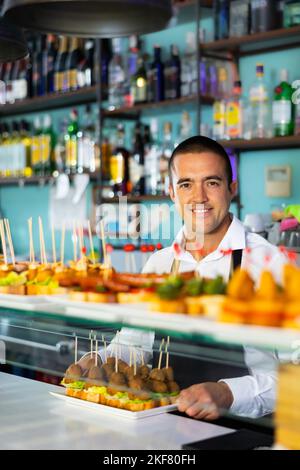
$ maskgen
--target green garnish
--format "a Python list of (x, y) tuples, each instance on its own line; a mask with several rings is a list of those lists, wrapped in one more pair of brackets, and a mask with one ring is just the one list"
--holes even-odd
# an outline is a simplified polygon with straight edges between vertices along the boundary
[(227, 287), (222, 276), (219, 276), (214, 279), (205, 281), (203, 289), (203, 293), (209, 295), (222, 295), (226, 293), (226, 287)]
[(97, 285), (95, 288), (95, 292), (100, 293), (106, 293), (107, 291), (107, 289), (102, 285)]
[(202, 279), (198, 279), (194, 278), (196, 279), (191, 279), (191, 280), (187, 282), (185, 289), (187, 295), (190, 296), (195, 297), (201, 295), (203, 292), (204, 285), (204, 281)]

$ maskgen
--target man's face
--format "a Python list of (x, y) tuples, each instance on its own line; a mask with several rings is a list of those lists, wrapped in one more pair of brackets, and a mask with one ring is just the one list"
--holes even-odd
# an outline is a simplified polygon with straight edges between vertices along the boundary
[(225, 163), (221, 157), (216, 154), (209, 152), (202, 153), (192, 153), (180, 154), (175, 157), (172, 175), (173, 179), (169, 189), (171, 198), (175, 204), (177, 209), (187, 226), (189, 233), (191, 230), (195, 233), (210, 234), (217, 233), (228, 215), (230, 203), (236, 192), (237, 186), (237, 182), (232, 182), (229, 189), (225, 168)]

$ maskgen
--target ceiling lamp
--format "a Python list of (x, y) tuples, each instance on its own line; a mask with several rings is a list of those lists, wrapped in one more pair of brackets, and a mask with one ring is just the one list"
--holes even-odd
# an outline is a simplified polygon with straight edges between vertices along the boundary
[(21, 29), (10, 23), (6, 18), (0, 17), (0, 63), (8, 62), (12, 62), (24, 58), (28, 53), (27, 44), (25, 38)]
[(4, 0), (3, 14), (20, 26), (46, 33), (66, 35), (73, 35), (81, 37), (102, 37), (106, 38), (148, 33), (165, 28), (172, 15), (171, 0)]

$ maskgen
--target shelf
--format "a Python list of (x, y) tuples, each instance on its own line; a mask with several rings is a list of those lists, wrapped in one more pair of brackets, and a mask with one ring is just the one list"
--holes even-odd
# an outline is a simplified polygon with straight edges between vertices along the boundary
[(196, 317), (183, 314), (171, 314), (151, 312), (141, 305), (111, 304), (84, 304), (84, 309), (82, 302), (69, 302), (64, 299), (55, 298), (51, 302), (41, 305), (37, 304), (33, 305), (9, 300), (0, 299), (0, 312), (2, 318), (21, 318), (23, 322), (27, 318), (31, 320), (48, 320), (55, 323), (68, 322), (68, 325), (94, 328), (102, 326), (120, 329), (122, 327), (139, 328), (193, 341), (205, 341), (206, 344), (254, 347), (273, 351), (275, 349), (281, 352), (291, 352), (291, 345), (300, 340), (300, 330), (287, 329), (275, 327), (266, 327), (251, 325), (229, 324), (211, 320), (205, 317)]
[(227, 148), (233, 148), (237, 150), (242, 150), (246, 151), (251, 150), (274, 150), (279, 149), (300, 148), (300, 135), (298, 136), (279, 137), (258, 139), (246, 140), (242, 139), (230, 140), (223, 140), (218, 142), (222, 145)]
[[(175, 0), (173, 3), (174, 7), (181, 9), (187, 7), (194, 5), (195, 6), (197, 0), (188, 0), (180, 2)], [(212, 8), (213, 4), (213, 0), (202, 0), (200, 4), (202, 6), (200, 7), (208, 8)]]
[[(29, 185), (36, 185), (43, 186), (47, 184), (53, 184), (57, 178), (52, 176), (34, 176), (30, 177), (12, 177), (0, 178), (0, 187), (5, 186), (20, 186), (20, 187)], [(98, 173), (90, 173), (89, 175), (91, 181), (96, 182), (98, 177)], [(72, 181), (75, 175), (69, 175), (69, 177)]]
[[(152, 201), (170, 201), (170, 197), (166, 195), (152, 195), (136, 196), (132, 196), (128, 195), (127, 198), (127, 202), (130, 203), (134, 203)], [(119, 198), (118, 197), (115, 197), (111, 198), (103, 198), (101, 202), (107, 204), (112, 203), (116, 203), (115, 204), (119, 202)], [(123, 196), (123, 198), (125, 197), (127, 196)]]
[(67, 92), (58, 94), (56, 93), (38, 97), (30, 98), (11, 104), (0, 106), (0, 116), (3, 117), (41, 111), (45, 111), (88, 103), (96, 101), (96, 86), (83, 88), (72, 92)]
[[(131, 114), (135, 116), (142, 111), (143, 111), (167, 107), (175, 106), (179, 106), (190, 103), (197, 103), (197, 95), (191, 95), (191, 96), (174, 99), (166, 100), (159, 102), (138, 104), (138, 105), (122, 107), (112, 110), (103, 110), (103, 116), (108, 117), (113, 117), (118, 118), (123, 115), (131, 115)], [(210, 96), (202, 96), (200, 97), (202, 104), (210, 105), (214, 103), (214, 98)]]
[(216, 51), (236, 52), (242, 55), (249, 55), (259, 53), (261, 53), (272, 50), (281, 50), (291, 46), (294, 47), (300, 46), (300, 26), (296, 26), (289, 28), (283, 28), (266, 32), (225, 39), (201, 44), (201, 48), (203, 52)]

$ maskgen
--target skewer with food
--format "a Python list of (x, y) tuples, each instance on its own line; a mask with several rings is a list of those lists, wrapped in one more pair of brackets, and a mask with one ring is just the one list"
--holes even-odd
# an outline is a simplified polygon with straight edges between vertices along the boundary
[[(91, 342), (91, 355), (89, 359), (93, 358), (92, 362), (77, 362), (77, 341), (75, 349), (75, 361), (66, 371), (62, 384), (66, 389), (66, 396), (77, 398), (95, 403), (136, 412), (175, 403), (180, 391), (179, 385), (175, 382), (173, 369), (169, 365), (169, 337), (167, 344), (163, 351), (164, 339), (161, 343), (158, 366), (151, 370), (144, 362), (142, 351), (142, 364), (137, 363), (136, 348), (131, 348), (129, 365), (119, 357), (118, 340), (113, 356), (107, 357), (106, 343), (104, 343), (104, 350), (105, 362), (100, 364), (98, 357), (98, 343), (95, 339), (96, 350), (93, 356), (93, 342)], [(162, 367), (162, 359), (165, 351), (166, 361), (165, 367)]]

